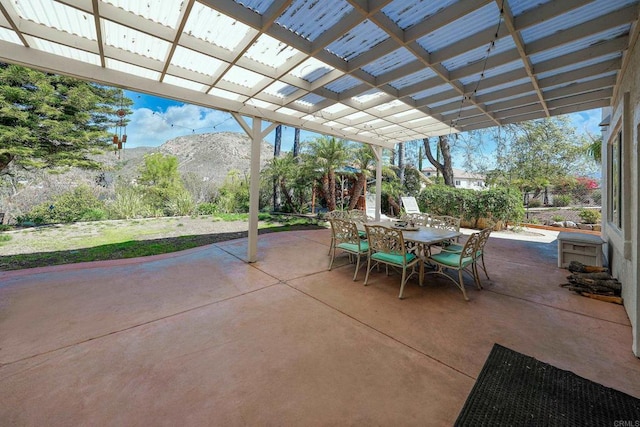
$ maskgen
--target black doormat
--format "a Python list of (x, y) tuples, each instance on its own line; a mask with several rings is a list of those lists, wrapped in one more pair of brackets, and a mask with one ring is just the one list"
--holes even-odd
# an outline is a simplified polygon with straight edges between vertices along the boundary
[(632, 426), (640, 426), (640, 400), (624, 393), (588, 380), (568, 371), (562, 370), (494, 343), (493, 348), (456, 422), (455, 426)]

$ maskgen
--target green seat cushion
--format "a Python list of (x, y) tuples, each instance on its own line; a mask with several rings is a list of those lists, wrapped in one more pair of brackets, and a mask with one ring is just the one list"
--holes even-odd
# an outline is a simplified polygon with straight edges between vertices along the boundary
[[(384, 262), (398, 265), (402, 265), (404, 264), (403, 260), (403, 256), (399, 254), (388, 253), (382, 252), (377, 252), (371, 255), (371, 259)], [(412, 262), (416, 257), (414, 254), (409, 253), (405, 255), (406, 259), (406, 263)]]
[(451, 252), (462, 252), (462, 251), (464, 247), (463, 245), (455, 244), (450, 244), (448, 245), (444, 245), (445, 250)]
[[(439, 263), (445, 265), (453, 267), (457, 267), (461, 265), (460, 258), (460, 254), (453, 253), (449, 252), (442, 252), (431, 256), (430, 258)], [(473, 262), (473, 257), (466, 257), (462, 259), (462, 266), (465, 267)]]
[(337, 245), (338, 248), (352, 252), (356, 253), (360, 252), (361, 253), (368, 252), (369, 248), (368, 242), (364, 241), (360, 243), (359, 249), (357, 244), (349, 243), (341, 243)]

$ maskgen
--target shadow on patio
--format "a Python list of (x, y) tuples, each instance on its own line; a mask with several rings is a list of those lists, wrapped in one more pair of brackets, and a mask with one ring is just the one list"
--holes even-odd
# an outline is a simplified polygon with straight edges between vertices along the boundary
[(398, 300), (399, 277), (374, 274), (366, 288), (361, 280), (353, 282), (351, 264), (327, 272), (329, 233), (326, 229), (265, 235), (259, 238), (259, 261), (251, 266), (238, 259), (246, 253), (246, 240), (242, 239), (157, 257), (0, 273), (0, 420), (9, 425), (280, 425), (303, 424), (452, 425), (495, 342), (613, 388), (640, 398), (640, 361), (631, 353), (631, 328), (623, 307), (580, 297), (558, 286), (569, 272), (556, 268), (556, 244), (491, 237), (487, 246), (486, 262), (492, 279), (481, 292), (469, 285), (469, 303), (450, 281), (429, 275), (423, 288), (410, 281), (405, 290), (405, 300)]

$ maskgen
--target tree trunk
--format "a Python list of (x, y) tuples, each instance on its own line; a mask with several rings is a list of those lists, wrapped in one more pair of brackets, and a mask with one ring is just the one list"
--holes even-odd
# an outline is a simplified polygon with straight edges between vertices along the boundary
[(443, 176), (445, 185), (455, 187), (450, 148), (448, 136), (444, 135), (438, 137), (438, 145), (443, 157), (443, 162), (441, 163), (436, 160), (432, 153), (428, 138), (423, 138), (423, 143), (426, 157), (429, 161)]
[[(281, 146), (282, 125), (278, 125), (275, 130), (274, 154), (274, 158), (280, 156)], [(273, 183), (273, 211), (279, 211), (281, 204), (281, 197), (278, 190), (278, 181), (275, 177)]]
[(299, 153), (300, 137), (300, 130), (299, 128), (295, 128), (294, 136), (293, 153), (293, 158), (298, 157)]
[(329, 189), (327, 203), (329, 211), (332, 211), (336, 209), (336, 186), (335, 173), (333, 170), (329, 170), (328, 175), (328, 183)]
[(4, 173), (14, 158), (16, 156), (14, 156), (10, 154), (6, 153), (4, 154), (0, 154), (0, 175)]
[(353, 187), (353, 193), (351, 197), (348, 209), (351, 210), (356, 208), (359, 199), (363, 191), (366, 181), (366, 175), (363, 173), (358, 174), (357, 179)]

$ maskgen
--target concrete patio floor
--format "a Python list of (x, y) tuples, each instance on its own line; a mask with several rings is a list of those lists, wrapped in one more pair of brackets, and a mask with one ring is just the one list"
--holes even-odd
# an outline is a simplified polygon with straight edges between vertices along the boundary
[(328, 229), (270, 234), (259, 237), (259, 261), (250, 265), (243, 262), (247, 240), (241, 239), (156, 257), (0, 273), (0, 425), (128, 425), (452, 425), (495, 342), (613, 388), (640, 398), (640, 361), (631, 353), (631, 328), (623, 307), (578, 296), (558, 286), (569, 272), (556, 267), (556, 243), (551, 239), (517, 240), (494, 234), (487, 245), (486, 261), (492, 281), (482, 276), (485, 289), (479, 292), (468, 282), (469, 303), (451, 282), (429, 275), (423, 288), (410, 280), (403, 300), (398, 300), (399, 276), (375, 273), (367, 287), (363, 286), (364, 268), (356, 282), (352, 281), (353, 267), (343, 257), (333, 271), (327, 271)]

